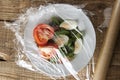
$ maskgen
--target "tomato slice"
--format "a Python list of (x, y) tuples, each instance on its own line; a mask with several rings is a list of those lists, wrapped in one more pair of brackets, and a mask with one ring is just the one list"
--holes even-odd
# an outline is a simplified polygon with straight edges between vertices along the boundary
[(33, 31), (33, 35), (36, 43), (40, 46), (43, 46), (47, 44), (48, 40), (53, 38), (54, 34), (54, 29), (50, 26), (46, 24), (40, 24), (36, 26)]

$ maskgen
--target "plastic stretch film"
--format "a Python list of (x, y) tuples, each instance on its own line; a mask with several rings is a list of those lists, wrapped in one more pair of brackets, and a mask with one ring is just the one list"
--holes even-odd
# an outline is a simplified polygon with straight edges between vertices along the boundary
[(89, 70), (91, 66), (87, 65), (91, 59), (92, 59), (92, 72), (94, 72), (94, 58), (92, 58), (95, 48), (96, 42), (96, 38), (94, 29), (92, 23), (82, 10), (70, 5), (66, 4), (50, 4), (46, 6), (41, 6), (38, 8), (30, 8), (23, 14), (14, 22), (12, 23), (6, 23), (5, 27), (9, 28), (10, 29), (14, 32), (16, 37), (14, 40), (16, 51), (17, 49), (16, 64), (20, 66), (36, 72), (42, 73), (54, 79), (61, 78), (67, 79), (66, 78), (66, 76), (71, 75), (77, 80), (80, 80), (81, 78), (78, 73), (80, 71), (86, 66), (86, 80), (91, 80), (90, 76), (90, 72), (91, 70)]

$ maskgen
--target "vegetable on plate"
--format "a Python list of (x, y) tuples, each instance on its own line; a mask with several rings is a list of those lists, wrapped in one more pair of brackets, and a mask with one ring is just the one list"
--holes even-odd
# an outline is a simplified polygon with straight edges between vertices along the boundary
[(54, 36), (54, 29), (48, 25), (46, 24), (40, 24), (38, 25), (34, 28), (33, 35), (36, 43), (40, 46), (45, 46), (43, 45), (47, 44), (48, 40), (53, 38)]
[(61, 18), (57, 17), (52, 17), (50, 22), (48, 23), (50, 24), (47, 24), (43, 23), (38, 25), (34, 28), (33, 33), (34, 39), (40, 51), (41, 56), (45, 59), (52, 62), (57, 62), (61, 63), (61, 61), (54, 49), (55, 47), (55, 49), (59, 49), (59, 50), (63, 56), (63, 57), (65, 56), (70, 60), (72, 60), (75, 56), (76, 55), (78, 54), (82, 46), (83, 34), (82, 36), (78, 29), (77, 22), (75, 20), (71, 20), (67, 19), (68, 20), (62, 20)]

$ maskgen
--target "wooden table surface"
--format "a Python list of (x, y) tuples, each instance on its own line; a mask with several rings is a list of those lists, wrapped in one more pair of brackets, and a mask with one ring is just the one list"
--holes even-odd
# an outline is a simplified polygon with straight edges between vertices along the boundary
[[(16, 65), (14, 61), (14, 59), (16, 52), (14, 48), (14, 44), (12, 40), (14, 39), (14, 33), (9, 30), (6, 29), (1, 26), (4, 26), (4, 22), (5, 20), (8, 22), (12, 22), (15, 20), (16, 20), (20, 13), (24, 13), (26, 10), (26, 8), (28, 8), (32, 6), (35, 7), (40, 5), (41, 4), (45, 4), (47, 3), (43, 0), (0, 0), (0, 52), (4, 53), (11, 57), (13, 57), (8, 61), (0, 61), (0, 80), (53, 80), (49, 78), (51, 77), (44, 76), (46, 75), (36, 73), (23, 68)], [(48, 2), (55, 3), (67, 3), (77, 5), (88, 3), (86, 4), (88, 5), (84, 7), (84, 10), (87, 10), (92, 12), (96, 14), (92, 16), (88, 14), (88, 15), (92, 22), (94, 26), (94, 28), (96, 32), (97, 41), (96, 45), (96, 49), (94, 55), (95, 59), (95, 63), (97, 63), (98, 58), (101, 47), (103, 43), (104, 38), (107, 30), (107, 28), (99, 28), (103, 31), (101, 33), (98, 29), (98, 26), (103, 23), (104, 19), (104, 17), (103, 12), (106, 7), (112, 8), (114, 1), (114, 0), (79, 0), (63, 0), (65, 1), (57, 0), (48, 0)], [(119, 35), (114, 51), (114, 55), (113, 55), (112, 59), (108, 72), (106, 80), (120, 80), (120, 37)], [(73, 77), (69, 77), (66, 79), (70, 80), (74, 80)], [(120, 32), (119, 34), (120, 35)]]

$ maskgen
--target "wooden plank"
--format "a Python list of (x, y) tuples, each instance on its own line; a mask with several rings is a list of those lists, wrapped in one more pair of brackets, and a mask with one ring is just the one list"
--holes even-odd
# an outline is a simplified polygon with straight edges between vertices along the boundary
[[(51, 78), (40, 73), (38, 73), (25, 69), (21, 67), (20, 67), (13, 62), (0, 62), (0, 79), (5, 80), (54, 80), (52, 79)], [(86, 72), (85, 67), (80, 74), (79, 72), (79, 75), (83, 77), (80, 78), (83, 80), (85, 77), (85, 70)], [(73, 76), (67, 76), (66, 79), (69, 80), (75, 80)], [(55, 79), (58, 80), (65, 80), (63, 79)]]
[[(1, 59), (0, 57), (1, 60), (3, 56), (3, 60), (4, 59), (8, 59), (7, 54), (9, 57), (13, 57), (11, 56), (14, 55), (16, 53), (15, 50), (13, 40), (15, 37), (12, 31), (4, 28), (3, 25), (4, 27), (4, 22), (2, 21), (0, 21), (0, 55)], [(5, 55), (3, 55), (3, 54), (4, 54)]]
[[(0, 0), (0, 20), (2, 20), (0, 23), (0, 51), (1, 51), (6, 54), (11, 55), (13, 54), (13, 57), (14, 57), (15, 52), (16, 53), (14, 49), (14, 45), (12, 41), (13, 37), (14, 39), (14, 34), (9, 30), (3, 28), (3, 20), (14, 20), (18, 17), (19, 14), (24, 12), (24, 9), (31, 6), (36, 7), (37, 7), (42, 4), (48, 4), (43, 0)], [(18, 67), (14, 62), (14, 58), (12, 58), (13, 60), (12, 60), (9, 62), (0, 62), (0, 80), (50, 80), (50, 78), (45, 76), (41, 74), (35, 73), (31, 71)], [(100, 7), (100, 6), (96, 4), (98, 2), (104, 3), (107, 2), (109, 6), (111, 4), (113, 3), (111, 2), (115, 0), (100, 0), (102, 1), (96, 0), (80, 0), (82, 1), (76, 0), (73, 3), (73, 0), (53, 0), (47, 0), (48, 3), (63, 3), (74, 4), (78, 4), (87, 3), (91, 5), (86, 6), (85, 10), (86, 9), (90, 9), (89, 10), (94, 12), (97, 11), (101, 11), (103, 7)], [(120, 38), (117, 44), (118, 48), (117, 46), (114, 51), (115, 54), (114, 54), (112, 62), (107, 76), (108, 77), (107, 80), (118, 80), (120, 79), (119, 74), (120, 76), (120, 69), (119, 71), (120, 60), (119, 55), (120, 57)], [(98, 25), (100, 25), (101, 24), (103, 20), (101, 16), (103, 16), (98, 13), (95, 14), (99, 14), (96, 16), (96, 15), (91, 18), (91, 19), (94, 24), (95, 29), (97, 37), (97, 43), (95, 53), (95, 62), (97, 62), (97, 57), (99, 56), (98, 52), (99, 53), (101, 46), (102, 45), (104, 36), (106, 33), (107, 28), (100, 30), (103, 30), (103, 33), (99, 32), (97, 29)], [(73, 80), (73, 78), (72, 76), (67, 78), (69, 80)], [(94, 3), (95, 4), (97, 5), (95, 7)], [(89, 6), (93, 5), (92, 7)], [(100, 18), (101, 17), (101, 20)]]
[(0, 20), (6, 21), (4, 20), (9, 20), (13, 21), (13, 20), (17, 19), (17, 18), (20, 13), (16, 12), (15, 13), (7, 12), (0, 12)]
[[(52, 79), (51, 78), (40, 73), (38, 73), (25, 69), (20, 67), (13, 62), (0, 62), (0, 80), (54, 80)], [(66, 78), (66, 79), (71, 80), (76, 80), (72, 77), (74, 76), (69, 76), (67, 77)], [(56, 79), (59, 80), (65, 80), (63, 79)], [(83, 72), (82, 75), (83, 77)]]
[(103, 0), (103, 1), (101, 0), (45, 0), (47, 1), (43, 0), (31, 0), (31, 2), (30, 2), (32, 7), (39, 7), (41, 5), (52, 3), (59, 3), (68, 4), (77, 5), (84, 4), (88, 3), (86, 4), (95, 3), (103, 3), (103, 2), (104, 1), (104, 3), (110, 4), (111, 4), (111, 1), (116, 1), (114, 0)]
[[(0, 62), (0, 80), (53, 80), (49, 78), (51, 77), (44, 76), (43, 74), (36, 73), (23, 68), (19, 67), (13, 62)], [(119, 80), (120, 78), (119, 74), (120, 76), (120, 67), (119, 69), (120, 66), (118, 66), (114, 65), (116, 66), (111, 66), (109, 72), (107, 73), (110, 73), (106, 76), (108, 76), (107, 79), (108, 80)], [(71, 76), (70, 77), (66, 77), (68, 78), (66, 79), (73, 80), (75, 79)]]
[(0, 0), (0, 13), (1, 17), (0, 15), (0, 20), (15, 20), (21, 12), (24, 12), (24, 9), (28, 7), (29, 7), (30, 2), (29, 4), (30, 0)]
[(9, 78), (5, 80), (7, 80), (11, 79), (16, 80), (51, 80), (50, 77), (45, 76), (42, 74), (33, 72), (26, 69), (22, 68), (18, 66), (13, 62), (0, 62), (0, 76), (3, 76), (5, 78)]
[(3, 76), (0, 76), (0, 80), (15, 80), (15, 79)]
[(120, 80), (120, 65), (117, 66), (117, 65), (113, 66), (110, 66), (110, 68), (108, 72), (106, 80)]
[[(80, 0), (73, 0), (75, 1), (71, 0), (14, 0), (16, 1), (12, 0), (0, 0), (0, 13), (1, 17), (0, 15), (0, 20), (15, 20), (18, 16), (20, 13), (24, 13), (26, 10), (26, 8), (31, 7), (37, 7), (44, 4), (53, 3), (65, 3), (69, 4), (78, 5), (84, 3), (98, 3), (103, 1), (97, 0), (92, 1), (90, 0), (84, 0), (78, 1)], [(110, 0), (104, 0), (106, 1), (102, 0), (105, 2), (103, 3), (111, 4), (110, 2), (112, 1)], [(112, 0), (113, 1), (115, 0)]]
[(14, 1), (15, 0), (0, 0), (0, 13), (1, 17), (0, 15), (0, 20), (13, 20), (16, 16), (17, 18), (16, 14), (18, 14), (19, 10), (19, 4), (18, 0)]
[[(120, 36), (119, 36), (117, 40), (116, 44), (113, 55), (111, 62), (111, 66), (112, 65), (116, 66), (114, 65), (119, 66), (120, 66)], [(120, 31), (119, 34), (120, 35)]]

